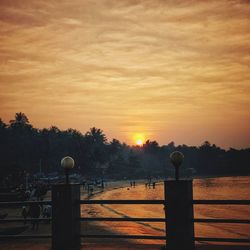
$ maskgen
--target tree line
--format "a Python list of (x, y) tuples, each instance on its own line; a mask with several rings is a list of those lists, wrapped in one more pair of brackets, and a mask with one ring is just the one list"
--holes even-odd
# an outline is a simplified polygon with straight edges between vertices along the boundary
[(87, 178), (96, 177), (114, 178), (118, 179), (129, 178), (165, 177), (173, 175), (174, 170), (169, 158), (169, 154), (176, 150), (181, 151), (185, 156), (184, 162), (181, 168), (182, 175), (188, 175), (191, 173), (200, 176), (235, 175), (249, 175), (250, 155), (250, 148), (238, 150), (231, 148), (228, 151), (206, 141), (202, 145), (198, 146), (177, 145), (173, 142), (161, 146), (155, 141), (147, 140), (143, 146), (129, 146), (116, 139), (109, 141), (102, 130), (94, 127), (84, 134), (74, 129), (61, 130), (56, 126), (40, 129), (34, 128), (25, 114), (20, 112), (15, 114), (14, 119), (7, 124), (0, 118), (0, 179), (10, 175), (15, 179), (19, 178), (26, 173), (34, 174), (41, 170), (45, 173), (58, 172), (62, 172), (60, 165), (60, 161), (64, 156), (68, 155), (74, 158), (76, 167), (74, 171), (77, 171)]

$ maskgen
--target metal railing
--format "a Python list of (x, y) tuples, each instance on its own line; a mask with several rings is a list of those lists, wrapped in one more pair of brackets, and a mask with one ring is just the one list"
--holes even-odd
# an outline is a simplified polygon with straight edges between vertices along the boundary
[[(88, 204), (92, 205), (96, 204), (100, 205), (104, 204), (115, 205), (160, 205), (167, 206), (166, 200), (80, 200), (79, 205), (84, 205)], [(95, 221), (104, 222), (102, 221), (111, 222), (154, 222), (167, 223), (167, 217), (163, 218), (156, 218), (120, 217), (116, 218), (112, 217), (81, 217), (79, 221), (90, 222)], [(113, 239), (117, 238), (124, 239), (137, 239), (160, 240), (167, 240), (167, 235), (139, 235), (99, 234), (81, 234), (80, 236), (83, 238), (106, 238)], [(192, 205), (250, 205), (250, 200), (193, 200)], [(197, 218), (193, 218), (193, 223), (211, 223), (250, 224), (250, 219), (231, 219)], [(233, 238), (199, 237), (194, 237), (195, 242), (196, 241), (229, 242), (234, 243), (250, 243), (250, 239), (242, 238)], [(0, 207), (4, 208), (8, 207), (18, 207), (26, 205), (27, 206), (37, 203), (40, 205), (51, 205), (54, 203), (51, 201), (24, 201), (22, 202), (0, 202)], [(0, 239), (28, 239), (39, 238), (41, 239), (50, 238), (53, 236), (50, 234), (30, 234), (28, 235), (0, 235)], [(10, 218), (8, 219), (0, 219), (0, 223), (20, 223), (25, 221), (24, 219), (14, 218)], [(28, 217), (25, 222), (34, 222), (32, 221), (47, 222), (52, 219), (44, 218), (33, 219)]]
[[(196, 205), (246, 205), (250, 205), (250, 200), (193, 200), (193, 204)], [(198, 218), (194, 218), (193, 222), (198, 223), (218, 223), (225, 224), (223, 223), (230, 224), (250, 224), (250, 220), (248, 219), (214, 219)], [(250, 239), (242, 238), (230, 238), (210, 237), (195, 237), (195, 240), (198, 241), (218, 242), (239, 243), (250, 243)]]
[[(166, 205), (166, 201), (164, 200), (82, 200), (81, 199), (80, 204), (97, 204), (101, 205), (105, 204), (114, 205), (120, 204), (118, 205)], [(81, 217), (80, 220), (83, 221), (99, 221), (120, 222), (166, 222), (166, 218), (147, 218), (145, 217), (141, 218), (121, 217), (117, 217), (119, 218), (113, 217)], [(135, 239), (157, 240), (166, 240), (166, 235), (134, 235), (104, 234), (81, 234), (82, 239), (83, 238), (106, 238)]]
[[(46, 205), (51, 205), (53, 201), (49, 200), (47, 201), (26, 201), (6, 202), (0, 202), (0, 208), (18, 208), (22, 206), (29, 206), (33, 204)], [(0, 240), (15, 239), (45, 239), (50, 238), (53, 236), (50, 234), (30, 234), (24, 235), (20, 234), (16, 235), (10, 235), (2, 234), (4, 235), (0, 235)], [(0, 219), (0, 223), (15, 223), (34, 222), (48, 222), (52, 220), (48, 218), (28, 218), (24, 219), (16, 218), (12, 218), (8, 219)]]
[[(98, 204), (100, 205), (105, 204), (114, 205), (112, 204), (127, 205), (140, 205), (142, 204), (167, 205), (165, 200), (81, 200), (80, 204)], [(166, 223), (166, 218), (148, 218), (144, 217), (142, 218), (120, 217), (116, 218), (110, 217), (81, 217), (80, 220), (83, 221), (95, 221), (104, 222), (102, 221), (111, 222), (159, 222)], [(168, 235), (163, 236), (147, 235), (110, 235), (106, 234), (104, 235), (88, 234), (84, 234), (80, 237), (87, 238), (110, 238), (133, 239), (151, 239), (166, 240)], [(250, 200), (193, 200), (193, 205), (250, 205)], [(220, 219), (194, 218), (193, 221), (195, 223), (219, 223), (242, 224), (250, 224), (250, 219)], [(193, 239), (196, 241), (206, 241), (221, 242), (250, 243), (250, 239), (234, 238), (196, 237)]]

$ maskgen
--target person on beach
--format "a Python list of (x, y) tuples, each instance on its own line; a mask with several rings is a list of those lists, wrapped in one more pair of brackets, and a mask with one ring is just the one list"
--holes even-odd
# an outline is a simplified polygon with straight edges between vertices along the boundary
[(21, 213), (24, 220), (24, 225), (26, 225), (27, 221), (26, 221), (28, 214), (28, 212), (26, 206), (23, 206), (22, 208), (22, 212)]
[[(45, 218), (50, 219), (52, 214), (52, 206), (50, 205), (45, 205), (43, 208), (43, 218)], [(50, 223), (50, 221), (47, 222)]]
[(29, 215), (32, 219), (37, 219), (31, 222), (32, 224), (32, 230), (36, 230), (37, 232), (39, 225), (39, 221), (37, 220), (40, 216), (41, 210), (40, 205), (37, 203), (33, 203), (30, 205), (29, 212), (28, 211)]
[(85, 190), (85, 186), (86, 182), (84, 181), (82, 181), (82, 186), (84, 191)]

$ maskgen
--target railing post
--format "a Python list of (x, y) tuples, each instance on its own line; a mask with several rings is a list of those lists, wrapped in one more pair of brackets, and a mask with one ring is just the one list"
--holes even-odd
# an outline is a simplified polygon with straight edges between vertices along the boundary
[(76, 184), (60, 184), (52, 186), (52, 250), (79, 250), (81, 245), (80, 236), (80, 185)]
[(164, 181), (164, 191), (166, 204), (165, 208), (166, 224), (166, 234), (167, 238), (166, 243), (166, 250), (195, 250), (194, 235), (193, 209), (193, 191), (192, 180), (170, 180), (168, 181)]

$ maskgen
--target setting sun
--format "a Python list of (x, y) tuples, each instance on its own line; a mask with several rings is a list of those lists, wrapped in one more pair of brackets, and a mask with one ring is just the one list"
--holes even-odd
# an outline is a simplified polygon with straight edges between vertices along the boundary
[(134, 137), (134, 141), (137, 146), (142, 146), (144, 144), (145, 140), (145, 136), (142, 134), (136, 134)]
[(139, 146), (143, 145), (143, 143), (142, 139), (138, 139), (136, 142), (137, 145)]

